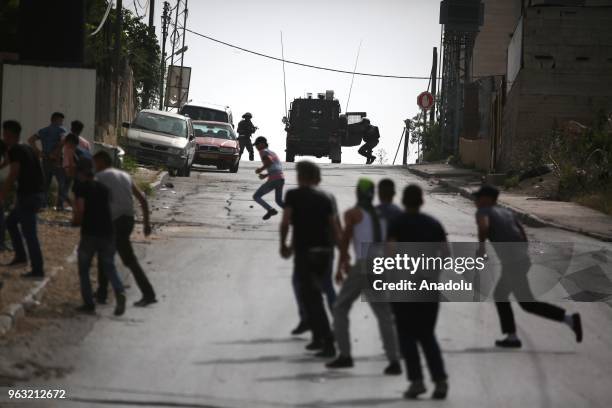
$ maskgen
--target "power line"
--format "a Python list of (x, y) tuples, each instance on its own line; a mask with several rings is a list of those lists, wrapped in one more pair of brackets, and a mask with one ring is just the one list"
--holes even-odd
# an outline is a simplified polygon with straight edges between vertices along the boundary
[(197, 32), (187, 28), (184, 30), (195, 35), (223, 45), (248, 53), (269, 59), (303, 67), (327, 71), (346, 74), (372, 77), (398, 79), (405, 79), (428, 80), (432, 77), (428, 76), (407, 76), (391, 75), (356, 72), (314, 65), (295, 61), (287, 60), (259, 52), (247, 49)]

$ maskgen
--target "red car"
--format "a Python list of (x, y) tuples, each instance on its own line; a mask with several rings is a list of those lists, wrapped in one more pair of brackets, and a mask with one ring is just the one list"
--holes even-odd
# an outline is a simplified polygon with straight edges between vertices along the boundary
[(228, 169), (233, 173), (238, 172), (240, 158), (239, 155), (239, 143), (235, 132), (231, 125), (227, 123), (208, 121), (193, 121), (194, 133), (197, 146), (195, 155), (194, 164), (215, 166), (219, 169)]

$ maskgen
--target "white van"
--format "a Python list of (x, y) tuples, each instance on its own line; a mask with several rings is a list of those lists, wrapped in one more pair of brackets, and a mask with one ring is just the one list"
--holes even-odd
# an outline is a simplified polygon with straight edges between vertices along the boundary
[(195, 103), (191, 102), (186, 104), (180, 109), (179, 113), (188, 117), (195, 121), (207, 121), (227, 123), (234, 127), (232, 110), (227, 106), (203, 103)]
[(125, 147), (126, 153), (141, 163), (165, 166), (171, 175), (188, 177), (195, 156), (196, 146), (194, 131), (191, 119), (179, 114), (162, 111), (146, 109), (139, 112), (131, 123), (124, 122), (122, 126), (128, 129)]

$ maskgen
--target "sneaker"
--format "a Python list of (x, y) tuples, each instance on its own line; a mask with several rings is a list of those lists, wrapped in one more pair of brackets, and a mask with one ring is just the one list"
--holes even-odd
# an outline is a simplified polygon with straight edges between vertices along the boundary
[(4, 266), (11, 267), (19, 267), (27, 265), (27, 259), (15, 258), (14, 259)]
[(157, 303), (157, 300), (154, 298), (142, 298), (142, 299), (138, 301), (133, 304), (136, 307), (145, 307), (151, 304)]
[(95, 305), (93, 305), (83, 304), (75, 309), (76, 312), (86, 314), (95, 314)]
[(326, 364), (326, 367), (331, 369), (335, 369), (350, 368), (354, 367), (354, 363), (352, 357), (348, 356), (344, 356), (340, 355), (334, 360)]
[(44, 279), (44, 274), (36, 273), (32, 272), (28, 272), (21, 275), (21, 277), (25, 279)]
[(304, 321), (300, 321), (299, 323), (291, 332), (292, 335), (300, 335), (310, 331), (310, 328), (308, 324)]
[(310, 343), (305, 346), (305, 349), (309, 351), (312, 351), (321, 350), (324, 346), (323, 342), (319, 340), (313, 339)]
[(370, 156), (372, 157), (368, 158), (366, 164), (371, 165), (376, 160), (376, 156)]
[(580, 314), (576, 313), (572, 315), (572, 330), (574, 331), (576, 338), (576, 342), (580, 343), (581, 341), (582, 343), (583, 336), (581, 320)]
[(124, 293), (121, 293), (116, 295), (116, 306), (114, 311), (114, 315), (116, 316), (120, 316), (124, 314), (125, 313), (126, 305), (126, 297)]
[(433, 393), (432, 394), (432, 399), (441, 400), (446, 399), (448, 392), (448, 382), (445, 380), (441, 381), (437, 381), (435, 384), (435, 388)]
[(270, 209), (262, 218), (264, 219), (262, 220), (267, 220), (271, 218), (273, 216), (278, 214), (278, 211), (274, 209)]
[(336, 350), (333, 342), (327, 342), (322, 348), (319, 352), (315, 353), (314, 356), (320, 358), (332, 358), (336, 356)]
[(522, 346), (521, 340), (517, 338), (515, 339), (506, 338), (501, 340), (496, 340), (495, 343), (496, 347), (505, 348), (521, 348)]
[(399, 361), (391, 361), (387, 367), (383, 370), (384, 375), (400, 375), (402, 374), (402, 370), (401, 365)]
[(427, 391), (423, 382), (424, 381), (415, 381), (413, 382), (412, 382), (407, 390), (403, 395), (405, 399), (416, 399), (420, 396), (419, 395), (423, 394)]

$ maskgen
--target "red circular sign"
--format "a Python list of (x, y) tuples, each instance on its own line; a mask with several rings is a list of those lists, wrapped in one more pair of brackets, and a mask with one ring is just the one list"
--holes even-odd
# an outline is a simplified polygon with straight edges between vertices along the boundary
[(417, 99), (417, 103), (420, 108), (426, 110), (427, 110), (433, 107), (434, 103), (434, 99), (433, 95), (429, 92), (425, 91), (420, 94), (419, 95)]

